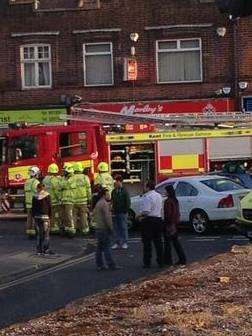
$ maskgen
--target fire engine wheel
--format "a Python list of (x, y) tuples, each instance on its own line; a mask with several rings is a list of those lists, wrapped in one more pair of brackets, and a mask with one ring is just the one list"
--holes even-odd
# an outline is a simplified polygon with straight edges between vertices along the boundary
[(130, 209), (128, 212), (128, 216), (127, 221), (128, 225), (128, 229), (131, 229), (135, 227), (136, 223), (135, 215), (134, 211)]
[(190, 223), (195, 233), (199, 234), (203, 234), (208, 230), (209, 226), (209, 219), (206, 213), (202, 210), (193, 210), (190, 216)]

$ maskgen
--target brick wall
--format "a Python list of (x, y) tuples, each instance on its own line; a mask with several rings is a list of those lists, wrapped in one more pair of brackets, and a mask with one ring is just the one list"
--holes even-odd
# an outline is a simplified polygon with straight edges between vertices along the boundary
[[(34, 11), (31, 4), (6, 6), (8, 0), (1, 0), (6, 2), (2, 9), (6, 24), (0, 26), (0, 108), (8, 108), (53, 105), (59, 104), (60, 94), (77, 94), (82, 96), (84, 100), (93, 102), (112, 101), (147, 100), (202, 98), (214, 97), (216, 90), (228, 85), (235, 87), (234, 42), (233, 25), (219, 14), (214, 3), (202, 3), (192, 0), (101, 0), (99, 6), (89, 10), (78, 10), (79, 1), (76, 0), (76, 10), (74, 10), (74, 0), (71, 0), (71, 10), (62, 10), (64, 0), (58, 1), (61, 5), (61, 10), (56, 10), (55, 1), (40, 0), (41, 5), (39, 11)], [(156, 84), (155, 41), (161, 39), (192, 38), (202, 38), (202, 55), (203, 83), (169, 84)], [(52, 89), (44, 89), (22, 90), (21, 81), (20, 54), (20, 45), (34, 43), (46, 43), (51, 45), (52, 55)], [(113, 42), (114, 76), (115, 84), (110, 87), (84, 87), (82, 44), (89, 42)], [(252, 84), (252, 52), (250, 46), (252, 31), (252, 19), (247, 18), (239, 23), (239, 52), (235, 53), (243, 60), (240, 64), (238, 71), (238, 80), (246, 80)], [(131, 44), (129, 37), (130, 32), (138, 32), (140, 36), (139, 41), (135, 44), (138, 63), (138, 79), (134, 84), (123, 81), (123, 58), (129, 56)], [(221, 38), (215, 33), (218, 26), (227, 26), (227, 32), (225, 37)], [(170, 26), (170, 29), (150, 29), (158, 26)], [(116, 31), (98, 31), (106, 28), (116, 28)], [(51, 31), (51, 35), (35, 34)], [(73, 31), (86, 31), (82, 33), (73, 33)], [(90, 33), (86, 30), (99, 30)], [(252, 92), (249, 88), (246, 95)], [(51, 9), (48, 3), (52, 4)]]

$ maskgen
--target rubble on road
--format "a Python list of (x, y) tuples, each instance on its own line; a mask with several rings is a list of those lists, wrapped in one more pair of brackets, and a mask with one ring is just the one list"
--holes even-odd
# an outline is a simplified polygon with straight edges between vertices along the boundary
[(114, 290), (85, 299), (81, 299), (56, 312), (50, 313), (40, 318), (19, 325), (15, 325), (0, 331), (0, 336), (109, 336), (149, 336), (153, 335), (180, 336), (252, 336), (252, 245), (248, 246), (234, 246), (229, 253), (222, 254), (202, 262), (195, 263), (187, 267), (175, 268), (168, 269), (159, 274), (137, 282), (121, 286)]

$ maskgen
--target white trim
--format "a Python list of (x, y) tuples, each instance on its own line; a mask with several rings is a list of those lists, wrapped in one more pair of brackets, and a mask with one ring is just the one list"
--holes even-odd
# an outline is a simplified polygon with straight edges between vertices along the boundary
[(119, 28), (105, 28), (101, 29), (95, 29), (79, 30), (73, 30), (72, 33), (75, 34), (84, 34), (88, 33), (105, 32), (119, 32), (123, 29)]
[(48, 31), (46, 32), (25, 32), (11, 33), (11, 37), (15, 37), (36, 36), (44, 36), (53, 35), (58, 36), (60, 33), (60, 31)]
[[(84, 78), (84, 86), (86, 87), (90, 87), (109, 86), (113, 86), (114, 84), (114, 70), (113, 51), (113, 46), (112, 42), (98, 42), (96, 43), (84, 43), (83, 46), (83, 60)], [(86, 79), (86, 68), (85, 55), (111, 55), (111, 83), (107, 84), (87, 84)], [(110, 51), (98, 52), (92, 53), (88, 53), (86, 54), (85, 47), (85, 46), (90, 45), (104, 45), (107, 44), (110, 46)]]
[(211, 23), (208, 23), (204, 24), (188, 24), (170, 25), (152, 26), (148, 26), (144, 27), (144, 30), (156, 30), (169, 29), (186, 28), (206, 28), (211, 27), (214, 25)]
[[(203, 82), (203, 69), (202, 46), (202, 42), (201, 38), (183, 38), (181, 39), (172, 39), (156, 40), (155, 45), (156, 66), (156, 80), (157, 84), (174, 84), (193, 83), (199, 83)], [(161, 82), (159, 81), (159, 77), (158, 56), (159, 52), (179, 52), (194, 51), (197, 50), (200, 52), (200, 79), (196, 80), (180, 81), (173, 81)], [(163, 51), (159, 51), (158, 47), (158, 43), (161, 42), (168, 42), (171, 41), (177, 41), (179, 48), (175, 49), (164, 49)], [(184, 48), (180, 48), (180, 41), (185, 41), (188, 40), (198, 40), (199, 42), (199, 47), (195, 48), (187, 48), (189, 49)]]
[[(21, 73), (22, 90), (37, 89), (47, 89), (52, 87), (52, 64), (51, 49), (51, 45), (49, 44), (40, 43), (38, 44), (25, 44), (21, 46), (20, 47), (20, 53)], [(49, 55), (49, 57), (48, 58), (39, 60), (36, 56), (33, 60), (25, 60), (23, 56), (24, 54), (24, 48), (29, 47), (34, 47), (35, 49), (35, 53), (37, 53), (37, 48), (41, 46), (46, 47), (48, 47)], [(49, 75), (50, 85), (39, 85), (38, 82), (38, 62), (42, 62), (50, 64), (49, 65)], [(35, 79), (36, 85), (34, 86), (26, 86), (25, 83), (24, 64), (27, 63), (34, 63), (35, 65)]]

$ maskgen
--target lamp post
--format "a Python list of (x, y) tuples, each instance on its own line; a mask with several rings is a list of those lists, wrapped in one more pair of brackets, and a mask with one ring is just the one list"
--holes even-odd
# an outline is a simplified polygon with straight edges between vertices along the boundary
[(244, 81), (240, 81), (239, 83), (238, 81), (239, 93), (239, 102), (238, 100), (239, 111), (245, 112), (244, 111), (244, 109), (242, 101), (242, 93), (246, 90), (248, 86), (248, 82)]
[(135, 81), (137, 78), (137, 63), (135, 55), (136, 55), (135, 43), (137, 42), (139, 38), (139, 34), (136, 32), (130, 34), (130, 39), (132, 42), (132, 44), (130, 50), (130, 54), (131, 56), (129, 60), (128, 58), (128, 64), (127, 68), (128, 74), (127, 73), (128, 80), (131, 80), (132, 82), (132, 99), (134, 103), (135, 99)]
[(222, 92), (226, 98), (226, 112), (229, 112), (230, 109), (229, 104), (229, 98), (231, 90), (231, 87), (226, 86), (228, 87), (223, 87), (222, 90)]

